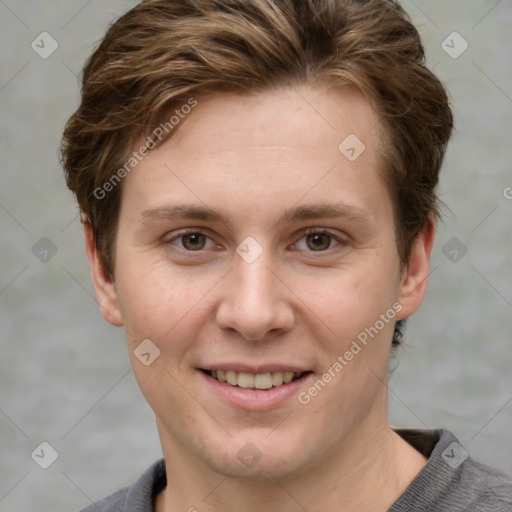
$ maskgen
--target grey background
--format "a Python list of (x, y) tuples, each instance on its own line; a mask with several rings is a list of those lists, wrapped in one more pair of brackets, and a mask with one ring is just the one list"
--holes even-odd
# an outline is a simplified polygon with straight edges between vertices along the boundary
[[(130, 1), (70, 0), (53, 1), (0, 0), (0, 35), (2, 46), (0, 73), (0, 180), (0, 315), (0, 511), (72, 511), (130, 483), (161, 454), (152, 412), (138, 391), (126, 352), (123, 331), (109, 326), (101, 317), (92, 289), (74, 200), (66, 188), (56, 152), (64, 123), (79, 100), (77, 73), (110, 22), (137, 2)], [(406, 341), (390, 383), (390, 410), (392, 425), (425, 428), (444, 427), (453, 430), (473, 457), (512, 473), (512, 340), (512, 200), (507, 200), (503, 191), (512, 186), (512, 153), (510, 137), (512, 105), (512, 3), (508, 0), (466, 0), (459, 2), (407, 0), (402, 2), (423, 35), (429, 63), (450, 89), (457, 126), (443, 171), (439, 193), (452, 212), (438, 230), (428, 295), (421, 311), (410, 321)], [(36, 465), (30, 454), (45, 440), (60, 454), (55, 463), (45, 470)], [(48, 31), (60, 46), (48, 59), (42, 59), (30, 46), (42, 31)], [(459, 58), (451, 58), (440, 45), (455, 30), (470, 44)], [(50, 250), (47, 263), (41, 262), (32, 251), (38, 242)], [(451, 36), (446, 43), (458, 50), (461, 44)], [(455, 247), (459, 259), (465, 246), (469, 252), (454, 263)], [(454, 236), (459, 247), (446, 245)]]

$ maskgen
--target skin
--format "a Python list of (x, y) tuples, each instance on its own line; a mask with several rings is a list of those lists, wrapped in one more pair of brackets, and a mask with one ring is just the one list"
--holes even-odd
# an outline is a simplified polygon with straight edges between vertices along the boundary
[[(249, 364), (290, 363), (313, 371), (299, 390), (305, 391), (350, 347), (353, 340), (398, 301), (402, 307), (395, 319), (405, 319), (415, 312), (424, 298), (435, 225), (429, 223), (417, 239), (407, 266), (400, 264), (393, 226), (393, 207), (381, 176), (382, 166), (378, 117), (366, 99), (352, 87), (327, 90), (304, 86), (301, 90), (283, 89), (252, 95), (217, 94), (204, 97), (171, 139), (148, 155), (124, 181), (117, 237), (114, 279), (104, 269), (89, 226), (85, 225), (86, 243), (96, 290), (104, 317), (112, 324), (125, 327), (133, 370), (144, 395), (155, 413), (170, 484), (156, 499), (156, 511), (248, 511), (334, 511), (386, 511), (425, 465), (426, 459), (390, 429), (387, 414), (387, 377), (393, 322), (388, 323), (309, 403), (303, 406), (295, 396), (270, 409), (248, 410), (229, 404), (209, 386), (198, 369), (232, 360)], [(341, 205), (348, 215), (278, 221), (285, 210), (320, 204)], [(164, 210), (179, 204), (214, 208), (225, 220), (168, 217)], [(337, 148), (351, 132), (364, 142), (366, 150), (352, 163)], [(150, 366), (142, 365), (133, 352), (143, 339), (150, 339), (162, 352)], [(237, 246), (250, 235), (264, 251), (250, 264), (236, 253)], [(256, 446), (262, 458), (250, 468), (241, 463), (236, 453), (249, 442)], [(203, 230), (207, 239), (179, 237), (185, 227)], [(309, 228), (328, 233), (317, 238), (304, 232)]]

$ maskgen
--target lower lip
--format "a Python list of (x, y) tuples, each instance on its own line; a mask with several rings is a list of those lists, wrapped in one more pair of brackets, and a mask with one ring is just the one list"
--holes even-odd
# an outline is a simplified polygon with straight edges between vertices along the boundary
[(220, 381), (199, 370), (199, 372), (204, 380), (213, 389), (215, 393), (235, 407), (248, 410), (264, 410), (274, 408), (282, 404), (293, 396), (297, 396), (304, 383), (312, 377), (314, 373), (309, 373), (298, 379), (286, 384), (268, 389), (268, 390), (247, 389), (236, 387)]

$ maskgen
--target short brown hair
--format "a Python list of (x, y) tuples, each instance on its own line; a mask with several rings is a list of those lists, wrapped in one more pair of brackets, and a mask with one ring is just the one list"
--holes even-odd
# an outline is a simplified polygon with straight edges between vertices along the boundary
[(354, 85), (369, 99), (381, 119), (385, 157), (383, 175), (393, 201), (397, 245), (401, 262), (406, 264), (413, 243), (431, 216), (438, 216), (438, 203), (435, 191), (439, 171), (452, 127), (452, 116), (445, 90), (439, 80), (427, 69), (419, 35), (398, 2), (387, 0), (145, 0), (129, 11), (112, 25), (84, 68), (81, 104), (66, 125), (61, 150), (68, 186), (76, 195), (80, 209), (92, 226), (98, 248), (108, 270), (113, 271), (115, 237), (120, 206), (121, 186), (112, 188), (103, 199), (94, 194), (129, 159), (135, 139), (156, 126), (172, 109), (192, 98), (219, 91), (247, 94), (279, 87), (309, 85), (329, 86)]

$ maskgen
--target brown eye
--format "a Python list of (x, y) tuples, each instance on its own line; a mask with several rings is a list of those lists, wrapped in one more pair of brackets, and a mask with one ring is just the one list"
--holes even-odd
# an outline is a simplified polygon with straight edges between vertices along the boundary
[(191, 228), (172, 233), (168, 233), (162, 240), (164, 246), (173, 249), (178, 249), (182, 255), (187, 255), (192, 256), (192, 253), (198, 253), (194, 256), (204, 255), (205, 252), (214, 249), (219, 249), (219, 246), (204, 232), (199, 229)]
[(192, 234), (181, 235), (182, 243), (183, 247), (188, 250), (193, 251), (200, 250), (204, 248), (206, 243), (206, 238), (207, 238), (204, 234), (200, 233), (190, 233)]
[(316, 251), (321, 251), (325, 250), (329, 248), (331, 244), (332, 238), (330, 235), (323, 233), (314, 233), (306, 236), (306, 243), (309, 249)]

